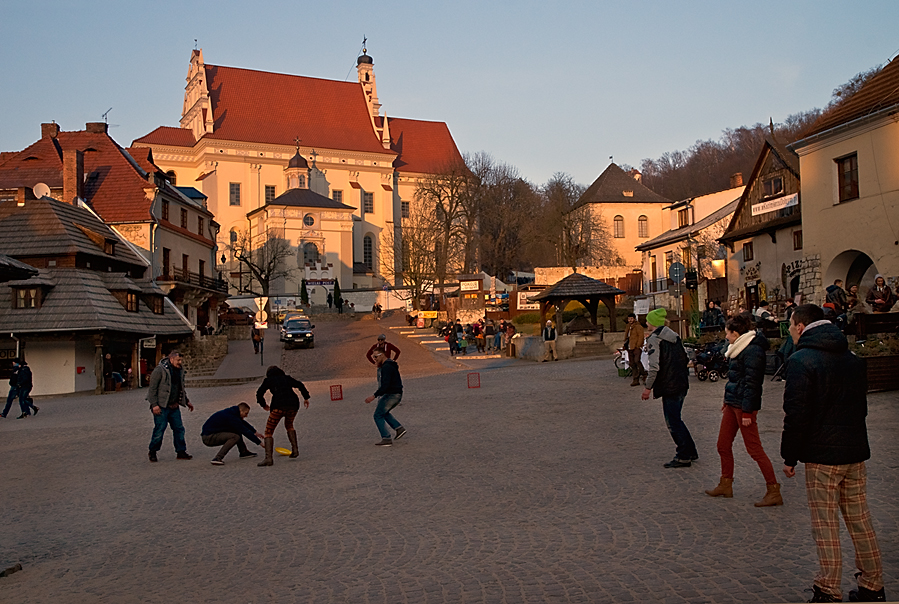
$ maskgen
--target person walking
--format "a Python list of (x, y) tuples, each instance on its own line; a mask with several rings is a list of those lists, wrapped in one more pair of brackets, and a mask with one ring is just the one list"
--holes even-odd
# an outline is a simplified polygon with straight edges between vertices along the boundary
[(644, 347), (650, 361), (644, 390), (641, 396), (642, 400), (648, 400), (651, 394), (654, 398), (662, 398), (665, 421), (676, 447), (675, 457), (671, 461), (664, 464), (664, 468), (677, 468), (690, 467), (692, 462), (698, 460), (698, 453), (692, 437), (681, 416), (684, 402), (689, 386), (688, 359), (680, 338), (676, 333), (665, 325), (667, 313), (663, 307), (652, 311), (646, 316), (648, 334)]
[(12, 366), (12, 372), (9, 381), (10, 388), (8, 394), (7, 400), (3, 411), (0, 415), (0, 418), (6, 418), (12, 405), (12, 403), (18, 396), (18, 376), (19, 364), (17, 361), (13, 361)]
[(237, 405), (215, 412), (204, 424), (201, 431), (201, 439), (206, 447), (222, 447), (211, 461), (211, 465), (224, 466), (224, 458), (233, 446), (237, 446), (240, 459), (257, 457), (256, 453), (249, 451), (243, 439), (244, 435), (255, 444), (261, 445), (262, 434), (258, 433), (252, 425), (245, 421), (250, 411), (250, 405), (242, 401)]
[(31, 415), (31, 411), (35, 416), (41, 408), (34, 405), (33, 400), (29, 397), (30, 393), (33, 388), (33, 376), (31, 370), (26, 361), (23, 359), (19, 361), (19, 368), (16, 374), (17, 380), (17, 392), (22, 413), (17, 419), (23, 419)]
[(544, 348), (544, 356), (541, 362), (546, 362), (549, 356), (550, 360), (557, 361), (558, 357), (556, 347), (556, 331), (552, 324), (552, 320), (547, 320), (542, 333)]
[(635, 313), (629, 313), (627, 317), (627, 326), (623, 346), (627, 351), (628, 357), (628, 361), (632, 374), (632, 381), (631, 386), (639, 386), (641, 380), (644, 376), (645, 372), (642, 362), (642, 351), (645, 339), (644, 328), (640, 323)]
[(386, 334), (380, 334), (377, 339), (376, 343), (372, 345), (366, 354), (366, 358), (371, 364), (376, 364), (373, 357), (374, 353), (379, 350), (383, 352), (389, 359), (392, 353), (394, 355), (392, 360), (397, 360), (401, 353), (400, 349), (387, 341)]
[(767, 489), (765, 496), (754, 507), (764, 507), (784, 505), (772, 463), (762, 447), (758, 429), (757, 416), (762, 400), (762, 386), (764, 382), (768, 341), (761, 333), (757, 333), (749, 316), (741, 315), (726, 321), (725, 336), (730, 345), (724, 355), (729, 359), (728, 382), (725, 387), (722, 417), (717, 444), (717, 448), (721, 461), (721, 476), (718, 486), (704, 492), (713, 497), (733, 497), (734, 466), (733, 445), (737, 432), (741, 433), (747, 452), (758, 465), (766, 481)]
[(444, 328), (444, 335), (446, 340), (448, 344), (451, 357), (455, 355), (458, 351), (458, 340), (457, 333), (455, 328), (451, 323)]
[(799, 462), (805, 463), (806, 490), (819, 563), (819, 572), (814, 580), (812, 602), (842, 602), (841, 582), (842, 560), (839, 531), (839, 510), (854, 545), (859, 588), (849, 591), (849, 600), (861, 602), (885, 602), (882, 561), (866, 498), (866, 461), (871, 457), (866, 426), (867, 404), (867, 373), (865, 361), (850, 353), (847, 339), (835, 325), (825, 320), (823, 310), (811, 304), (797, 306), (791, 318), (789, 333), (798, 349), (787, 362), (783, 409), (785, 413), (781, 444), (785, 475), (791, 479)]
[(328, 292), (326, 299), (329, 310), (332, 308), (334, 299), (332, 293)]
[(382, 351), (376, 351), (373, 356), (378, 369), (377, 377), (378, 381), (378, 388), (373, 395), (366, 398), (365, 403), (371, 403), (375, 398), (379, 399), (374, 415), (374, 421), (382, 439), (375, 444), (382, 447), (393, 446), (388, 426), (396, 432), (394, 438), (398, 441), (407, 431), (390, 412), (401, 402), (403, 393), (403, 386), (397, 363), (393, 360), (388, 359)]
[[(257, 403), (265, 410), (270, 412), (266, 424), (264, 436), (265, 459), (257, 465), (261, 467), (273, 465), (274, 432), (282, 417), (291, 447), (290, 459), (294, 459), (299, 456), (296, 431), (293, 424), (296, 415), (299, 409), (299, 399), (294, 389), (299, 389), (304, 399), (304, 408), (308, 409), (310, 395), (303, 383), (288, 375), (280, 367), (272, 365), (268, 368), (265, 378), (256, 393)], [(271, 391), (271, 404), (267, 406), (264, 396), (267, 391)]]
[(182, 354), (177, 350), (172, 350), (154, 369), (149, 379), (148, 393), (146, 399), (149, 403), (150, 409), (154, 417), (154, 428), (149, 446), (149, 462), (158, 462), (157, 454), (161, 447), (166, 426), (171, 426), (177, 460), (189, 460), (193, 457), (186, 452), (185, 432), (179, 407), (186, 406), (191, 413), (195, 409), (190, 402), (185, 389), (185, 379)]
[(254, 322), (254, 324), (250, 331), (251, 339), (253, 344), (254, 350), (254, 354), (259, 354), (262, 350), (264, 353), (264, 330), (260, 329)]

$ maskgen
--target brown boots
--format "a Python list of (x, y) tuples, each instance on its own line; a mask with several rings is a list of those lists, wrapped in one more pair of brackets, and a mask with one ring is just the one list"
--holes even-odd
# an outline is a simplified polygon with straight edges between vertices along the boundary
[(260, 467), (269, 466), (273, 466), (273, 444), (274, 440), (273, 437), (267, 437), (264, 439), (265, 455), (265, 459), (256, 465)]
[(755, 507), (766, 507), (783, 505), (784, 502), (780, 493), (780, 485), (778, 482), (773, 484), (768, 484), (766, 493), (763, 499), (754, 504)]
[(706, 494), (713, 497), (718, 497), (733, 498), (733, 478), (729, 478), (721, 477), (718, 485), (713, 489), (704, 491)]
[(288, 435), (291, 446), (291, 452), (289, 458), (293, 459), (298, 457), (299, 453), (298, 451), (297, 434), (295, 430), (290, 430), (292, 431), (288, 431)]

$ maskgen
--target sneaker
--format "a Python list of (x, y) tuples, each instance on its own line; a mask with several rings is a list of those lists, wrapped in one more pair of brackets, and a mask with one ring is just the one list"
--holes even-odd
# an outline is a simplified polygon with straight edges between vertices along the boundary
[(392, 440), (389, 438), (385, 438), (380, 441), (374, 444), (377, 446), (381, 446), (386, 447), (392, 446)]
[(406, 430), (404, 427), (400, 426), (396, 431), (396, 433), (394, 439), (397, 440), (401, 438), (406, 432)]
[(691, 460), (681, 460), (676, 457), (671, 460), (671, 461), (664, 464), (664, 468), (676, 468), (691, 467)]
[(150, 462), (157, 462), (158, 460), (156, 452), (152, 451), (149, 451), (148, 456)]
[(690, 458), (690, 460), (691, 462), (698, 461), (699, 457), (698, 454), (693, 454)]
[(813, 595), (812, 599), (808, 600), (809, 603), (821, 603), (842, 602), (842, 596), (833, 596), (822, 591), (819, 586), (813, 584)]
[(239, 455), (240, 460), (241, 459), (248, 458), (253, 458), (258, 456), (258, 454), (254, 452), (248, 451), (247, 452)]
[(179, 451), (181, 452), (177, 452), (176, 459), (181, 460), (191, 460), (193, 456), (189, 455), (186, 451)]
[(874, 591), (860, 586), (856, 589), (850, 590), (849, 595), (849, 602), (886, 602), (885, 593), (885, 589), (882, 587), (879, 591)]
[(34, 412), (32, 413), (36, 416), (40, 409), (39, 407), (35, 406), (33, 406)]
[(225, 465), (223, 461), (224, 460), (222, 460), (218, 458), (213, 458), (210, 463), (213, 465), (217, 466), (221, 466)]
[(21, 419), (29, 417), (28, 416), (28, 415), (24, 413), (17, 417), (17, 419)]
[(6, 418), (6, 415), (1, 413), (0, 414), (0, 418)]

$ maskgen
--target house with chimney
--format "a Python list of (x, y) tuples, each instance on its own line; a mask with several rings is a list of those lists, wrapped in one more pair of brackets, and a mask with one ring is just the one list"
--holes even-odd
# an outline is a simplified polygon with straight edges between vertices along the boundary
[(217, 271), (216, 242), (219, 226), (201, 193), (191, 188), (178, 189), (153, 161), (152, 151), (146, 147), (128, 150), (121, 147), (109, 136), (106, 123), (88, 123), (83, 131), (61, 131), (58, 123), (41, 124), (41, 139), (18, 153), (5, 153), (0, 162), (0, 201), (22, 202), (47, 196), (69, 204), (83, 204), (112, 229), (133, 244), (148, 265), (147, 275), (156, 282), (194, 327), (217, 326), (218, 307), (227, 297), (227, 286)]

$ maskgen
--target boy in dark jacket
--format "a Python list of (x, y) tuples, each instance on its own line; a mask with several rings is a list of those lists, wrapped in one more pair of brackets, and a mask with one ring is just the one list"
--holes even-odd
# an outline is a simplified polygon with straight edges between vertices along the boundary
[[(285, 426), (292, 449), (290, 458), (298, 458), (298, 447), (296, 431), (292, 424), (299, 409), (299, 399), (293, 389), (299, 389), (304, 399), (304, 408), (308, 408), (310, 395), (303, 383), (288, 375), (279, 366), (270, 366), (266, 373), (266, 377), (258, 389), (256, 395), (258, 404), (265, 410), (270, 412), (266, 425), (264, 437), (264, 444), (266, 455), (265, 460), (256, 465), (261, 467), (273, 465), (274, 431), (283, 416)], [(271, 406), (266, 405), (264, 396), (267, 391), (272, 391)]]
[(665, 325), (667, 312), (663, 307), (649, 312), (646, 317), (648, 334), (645, 345), (649, 361), (648, 373), (641, 400), (648, 400), (651, 394), (656, 398), (662, 398), (666, 424), (676, 445), (676, 454), (672, 460), (664, 464), (664, 468), (675, 468), (690, 467), (692, 461), (699, 459), (695, 444), (689, 431), (681, 418), (683, 403), (689, 387), (688, 359), (679, 336)]
[(395, 439), (399, 439), (405, 434), (406, 430), (390, 412), (402, 401), (403, 386), (397, 363), (387, 358), (382, 351), (375, 351), (374, 359), (378, 369), (378, 388), (373, 395), (365, 399), (365, 403), (371, 403), (376, 398), (381, 397), (374, 413), (374, 420), (381, 436), (381, 440), (375, 444), (379, 446), (391, 446), (392, 442), (390, 433), (387, 426), (395, 430)]
[(866, 500), (866, 461), (870, 456), (866, 425), (867, 405), (866, 397), (867, 383), (865, 362), (849, 352), (847, 339), (836, 326), (825, 320), (822, 309), (812, 304), (799, 305), (792, 315), (789, 332), (798, 349), (787, 362), (784, 396), (784, 426), (781, 445), (785, 476), (794, 477), (797, 463), (805, 463), (806, 487), (821, 572), (815, 577), (813, 602), (842, 602), (841, 585), (842, 558), (840, 548), (838, 509), (842, 515), (855, 547), (858, 569), (858, 589), (849, 592), (850, 601), (885, 601), (881, 556)]
[(250, 411), (250, 406), (242, 401), (239, 405), (226, 408), (215, 413), (204, 423), (201, 433), (203, 444), (209, 447), (222, 446), (212, 461), (212, 465), (224, 465), (223, 459), (233, 446), (237, 445), (240, 458), (257, 457), (256, 453), (250, 452), (243, 441), (243, 435), (256, 444), (260, 446), (263, 435), (259, 434), (252, 425), (245, 421)]

